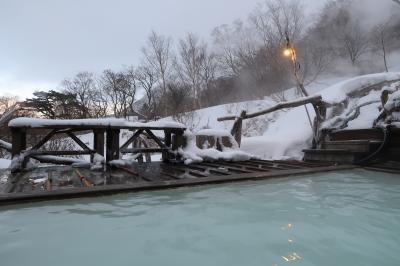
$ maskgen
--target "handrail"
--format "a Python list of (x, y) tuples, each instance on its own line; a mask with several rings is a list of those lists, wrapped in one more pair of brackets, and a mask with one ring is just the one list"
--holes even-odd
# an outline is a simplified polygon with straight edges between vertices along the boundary
[[(248, 119), (273, 112), (281, 109), (288, 108), (292, 108), (307, 104), (318, 104), (322, 103), (322, 96), (320, 95), (314, 95), (316, 96), (305, 97), (294, 101), (284, 102), (278, 104), (274, 106), (264, 110), (253, 113), (247, 114), (242, 115), (240, 118), (244, 119)], [(240, 117), (234, 116), (227, 116), (225, 117), (221, 117), (216, 120), (220, 122), (228, 120), (235, 120)]]

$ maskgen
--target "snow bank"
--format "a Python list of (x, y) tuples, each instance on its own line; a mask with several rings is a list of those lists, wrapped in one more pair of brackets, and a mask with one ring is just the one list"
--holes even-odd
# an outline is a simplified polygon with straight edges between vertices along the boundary
[(324, 101), (334, 104), (335, 103), (339, 103), (345, 100), (348, 94), (355, 91), (369, 86), (375, 84), (387, 81), (394, 81), (400, 79), (400, 72), (393, 72), (389, 73), (379, 73), (360, 76), (356, 77), (340, 82), (321, 91), (320, 93)]
[(11, 164), (11, 160), (2, 158), (0, 158), (0, 169), (4, 169), (9, 168)]
[(388, 85), (383, 85), (378, 89), (369, 91), (367, 94), (361, 97), (348, 97), (347, 107), (339, 114), (333, 112), (332, 107), (327, 110), (327, 120), (322, 124), (321, 128), (340, 129), (355, 129), (372, 128), (376, 119), (377, 119), (380, 113), (381, 101), (381, 96), (384, 90), (391, 92), (388, 100), (384, 108), (388, 111), (400, 105), (400, 90), (399, 92), (400, 85), (400, 81), (394, 82)]
[[(267, 129), (262, 136), (246, 138), (242, 138), (242, 150), (259, 156), (265, 159), (302, 159), (303, 155), (302, 150), (310, 146), (313, 132), (309, 123), (306, 111), (304, 106), (293, 108), (286, 112), (281, 114), (277, 120), (269, 125)], [(314, 119), (314, 112), (312, 107), (309, 104), (307, 107), (312, 120)]]
[(91, 119), (79, 119), (67, 120), (45, 119), (21, 117), (11, 120), (8, 125), (10, 127), (27, 127), (36, 128), (52, 126), (102, 126), (106, 127), (110, 126), (121, 127), (146, 127), (153, 128), (160, 127), (181, 128), (185, 128), (185, 125), (176, 122), (159, 120), (146, 123), (136, 122), (131, 122), (124, 119), (113, 118)]

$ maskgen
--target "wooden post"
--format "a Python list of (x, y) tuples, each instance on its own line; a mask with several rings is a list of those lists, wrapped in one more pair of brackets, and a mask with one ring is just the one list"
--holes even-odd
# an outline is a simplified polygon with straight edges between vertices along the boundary
[(109, 162), (113, 160), (119, 159), (119, 147), (120, 149), (119, 142), (119, 135), (120, 131), (121, 130), (117, 129), (108, 128), (106, 131), (106, 162)]
[(243, 110), (240, 115), (241, 116), (237, 118), (233, 126), (231, 131), (231, 135), (233, 136), (237, 143), (238, 143), (239, 147), (241, 146), (241, 142), (242, 128), (243, 120), (246, 116), (246, 111)]
[(23, 152), (22, 151), (26, 149), (26, 129), (24, 128), (11, 128), (12, 136), (12, 152), (11, 150), (12, 158), (19, 155)]
[[(20, 156), (25, 149), (26, 151), (26, 129), (24, 128), (11, 128), (12, 136), (12, 151), (11, 149), (12, 158), (17, 157), (15, 156)], [(24, 158), (20, 165), (19, 169), (13, 169), (12, 172), (18, 172), (26, 167), (27, 161), (28, 163), (28, 157)]]
[[(184, 132), (184, 130), (177, 130), (176, 132), (175, 130), (172, 140), (172, 150), (174, 151), (178, 151), (179, 148), (184, 148), (186, 145), (186, 140), (183, 134)], [(177, 160), (181, 160), (181, 157), (178, 153), (176, 157)]]
[[(164, 130), (165, 144), (166, 147), (171, 148), (171, 131), (169, 130)], [(168, 151), (163, 151), (162, 156), (163, 161), (165, 162), (169, 162), (171, 158), (171, 153)]]
[[(96, 153), (101, 155), (104, 156), (104, 144), (105, 139), (104, 135), (105, 131), (104, 129), (96, 129), (94, 130), (93, 131), (94, 137), (93, 148), (96, 152)], [(93, 162), (93, 155), (91, 155), (91, 162)]]

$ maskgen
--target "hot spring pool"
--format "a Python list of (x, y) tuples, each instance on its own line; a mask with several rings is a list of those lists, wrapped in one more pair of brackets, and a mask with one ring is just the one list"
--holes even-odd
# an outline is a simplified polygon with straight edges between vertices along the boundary
[(333, 265), (400, 265), (400, 176), (358, 170), (261, 181), (177, 189), (165, 191), (117, 195), (98, 198), (60, 201), (0, 208), (0, 266), (39, 265), (43, 266), (68, 265), (202, 265)]

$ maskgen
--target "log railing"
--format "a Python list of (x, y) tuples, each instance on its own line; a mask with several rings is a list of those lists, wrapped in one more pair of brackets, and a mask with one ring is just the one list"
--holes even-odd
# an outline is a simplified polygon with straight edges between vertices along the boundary
[(227, 116), (218, 118), (217, 121), (223, 122), (221, 121), (236, 120), (232, 128), (231, 133), (240, 146), (241, 143), (242, 125), (244, 119), (249, 119), (253, 118), (270, 113), (283, 109), (288, 108), (292, 108), (308, 104), (312, 104), (316, 113), (316, 120), (314, 126), (314, 131), (325, 117), (326, 109), (325, 103), (322, 101), (322, 97), (319, 95), (314, 95), (316, 96), (311, 96), (288, 102), (283, 102), (271, 107), (264, 110), (252, 113), (246, 113), (246, 111), (241, 112), (240, 116)]
[[(47, 126), (42, 126), (37, 128), (50, 130), (50, 132), (30, 148), (27, 148), (27, 134), (29, 130), (35, 129), (35, 127), (22, 125), (14, 126), (10, 126), (12, 137), (12, 144), (11, 153), (13, 158), (17, 156), (22, 156), (23, 160), (21, 168), (24, 168), (29, 157), (33, 158), (43, 156), (54, 155), (58, 156), (65, 155), (90, 155), (99, 154), (106, 157), (106, 163), (120, 158), (120, 154), (124, 153), (143, 154), (147, 154), (157, 152), (162, 152), (163, 161), (180, 160), (177, 150), (185, 145), (184, 132), (186, 128), (178, 127), (133, 126), (77, 125), (54, 124)], [(82, 150), (61, 150), (49, 151), (42, 148), (50, 139), (59, 134), (65, 134), (79, 146)], [(82, 131), (88, 131), (93, 133), (93, 148), (89, 147), (77, 137), (75, 133)], [(151, 140), (159, 146), (155, 148), (151, 147), (138, 148), (133, 144), (142, 138), (146, 138)], [(129, 130), (133, 132), (133, 136), (128, 139), (121, 147), (120, 142), (120, 134), (121, 130)], [(162, 131), (164, 134), (164, 139), (158, 136), (152, 131)], [(93, 155), (90, 159), (93, 160)]]

